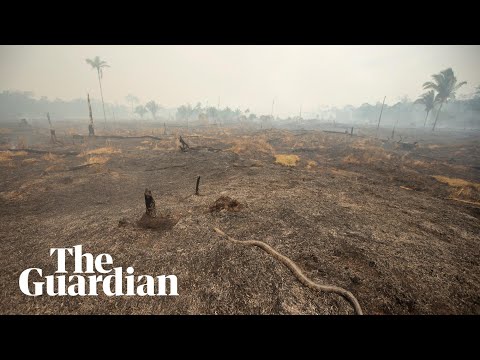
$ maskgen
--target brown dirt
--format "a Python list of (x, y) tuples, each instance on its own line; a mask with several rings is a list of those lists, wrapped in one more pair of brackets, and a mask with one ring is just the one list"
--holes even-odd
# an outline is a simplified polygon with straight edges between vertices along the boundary
[[(474, 203), (477, 195), (471, 185), (460, 193), (461, 187), (438, 181), (432, 176), (442, 176), (478, 184), (480, 177), (478, 137), (457, 138), (436, 136), (421, 139), (419, 148), (409, 152), (384, 145), (378, 140), (312, 131), (299, 134), (283, 130), (251, 132), (255, 151), (247, 151), (250, 133), (243, 129), (204, 129), (189, 137), (183, 129), (178, 130), (190, 145), (199, 149), (183, 152), (176, 150), (173, 136), (147, 144), (138, 139), (86, 140), (81, 144), (57, 129), (58, 138), (67, 145), (49, 145), (49, 132), (13, 128), (0, 134), (1, 151), (11, 148), (21, 135), (32, 149), (75, 151), (83, 154), (96, 149), (108, 148), (108, 162), (81, 167), (90, 156), (47, 156), (43, 154), (5, 155), (0, 164), (0, 314), (353, 314), (352, 307), (336, 294), (316, 293), (306, 288), (283, 266), (259, 249), (236, 245), (218, 236), (211, 228), (218, 227), (238, 240), (262, 240), (293, 260), (315, 282), (345, 287), (357, 297), (366, 314), (480, 314), (480, 207)], [(38, 267), (52, 275), (57, 264), (49, 254), (49, 248), (80, 245), (89, 253), (111, 253), (115, 266), (133, 266), (137, 274), (174, 274), (178, 276), (179, 297), (27, 297), (19, 291), (18, 277), (25, 268)], [(160, 227), (155, 229), (135, 224), (145, 211), (144, 188), (150, 188), (155, 196)], [(208, 211), (221, 197), (228, 197), (243, 205), (240, 211)], [(275, 164), (273, 153), (297, 155), (300, 159), (295, 168)], [(201, 196), (194, 196), (196, 176), (202, 175)], [(162, 129), (147, 132), (162, 137)], [(222, 150), (209, 152), (209, 147)]]

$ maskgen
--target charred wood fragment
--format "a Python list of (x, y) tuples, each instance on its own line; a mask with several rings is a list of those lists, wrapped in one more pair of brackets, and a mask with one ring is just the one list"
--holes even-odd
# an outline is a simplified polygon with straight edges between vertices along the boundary
[(156, 217), (156, 211), (155, 200), (154, 200), (152, 195), (151, 190), (145, 189), (145, 194), (144, 192), (145, 199), (146, 211), (146, 215), (150, 216), (151, 217)]

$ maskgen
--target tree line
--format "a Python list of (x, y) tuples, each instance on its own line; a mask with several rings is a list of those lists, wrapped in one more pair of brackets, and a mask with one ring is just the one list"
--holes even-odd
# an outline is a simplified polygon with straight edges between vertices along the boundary
[[(141, 105), (138, 97), (128, 94), (125, 98), (129, 106), (108, 104), (106, 109), (103, 95), (102, 82), (104, 69), (111, 66), (97, 56), (86, 61), (96, 72), (100, 89), (102, 110), (105, 124), (107, 120), (107, 111), (113, 117), (125, 119), (136, 117), (142, 120), (148, 113), (150, 119), (154, 120), (182, 122), (188, 126), (190, 122), (210, 124), (273, 124), (273, 120), (284, 121), (292, 123), (301, 123), (306, 121), (331, 122), (334, 126), (338, 123), (347, 124), (375, 124), (383, 106), (379, 101), (374, 105), (365, 103), (357, 107), (347, 105), (341, 108), (333, 107), (301, 116), (274, 119), (272, 115), (256, 115), (248, 109), (219, 108), (198, 103), (194, 106), (188, 104), (182, 105), (175, 109), (166, 109), (153, 99)], [(434, 131), (442, 113), (441, 123), (445, 126), (450, 126), (476, 128), (480, 128), (480, 85), (469, 99), (456, 99), (456, 91), (467, 82), (458, 82), (452, 69), (449, 68), (431, 76), (433, 81), (424, 82), (423, 87), (427, 91), (416, 100), (412, 101), (405, 97), (400, 101), (391, 106), (384, 105), (382, 124), (397, 124), (401, 127), (427, 125), (431, 114), (436, 114), (430, 122)], [(35, 100), (32, 92), (5, 91), (0, 94), (0, 119), (27, 117), (42, 118), (48, 112), (55, 118), (84, 118), (86, 111), (86, 99), (76, 99), (68, 101), (57, 99), (52, 101), (44, 97)], [(100, 102), (92, 100), (92, 109), (100, 107)], [(422, 111), (426, 111), (424, 118), (420, 119)]]

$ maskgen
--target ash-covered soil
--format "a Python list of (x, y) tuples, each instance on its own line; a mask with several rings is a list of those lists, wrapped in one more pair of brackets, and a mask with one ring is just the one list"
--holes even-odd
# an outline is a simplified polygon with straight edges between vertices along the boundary
[[(254, 132), (228, 130), (181, 133), (193, 149), (185, 153), (177, 150), (174, 136), (163, 136), (165, 140), (141, 139), (98, 139), (81, 144), (64, 135), (64, 145), (49, 145), (47, 131), (21, 130), (28, 135), (28, 148), (50, 150), (54, 152), (77, 151), (80, 155), (6, 153), (14, 144), (19, 129), (1, 134), (3, 159), (0, 163), (0, 313), (5, 314), (353, 314), (349, 303), (338, 295), (312, 291), (301, 284), (287, 268), (260, 249), (233, 243), (214, 232), (216, 226), (237, 240), (262, 240), (290, 258), (313, 280), (319, 283), (344, 287), (356, 296), (366, 314), (480, 314), (480, 206), (478, 202), (479, 148), (478, 138), (466, 137), (447, 144), (434, 137), (410, 152), (371, 139), (311, 131), (302, 134), (278, 130)], [(56, 259), (49, 256), (50, 248), (83, 245), (83, 250), (94, 254), (107, 253), (113, 256), (115, 266), (134, 266), (136, 274), (177, 275), (179, 296), (133, 297), (69, 297), (29, 297), (21, 293), (18, 284), (19, 273), (30, 267), (42, 268), (47, 276), (56, 270)], [(144, 189), (151, 189), (158, 212), (166, 227), (152, 228), (137, 225), (145, 212)], [(432, 177), (437, 175), (469, 181), (462, 191)], [(295, 166), (285, 166), (274, 161), (277, 154), (295, 154), (300, 158)], [(214, 205), (221, 196), (236, 200), (237, 204), (230, 209)], [(194, 195), (197, 175), (201, 176), (199, 196)]]

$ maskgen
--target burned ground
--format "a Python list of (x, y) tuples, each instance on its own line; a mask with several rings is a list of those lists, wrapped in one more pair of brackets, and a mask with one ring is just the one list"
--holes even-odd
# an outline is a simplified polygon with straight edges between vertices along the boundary
[[(6, 314), (352, 314), (353, 310), (347, 301), (335, 294), (318, 293), (304, 287), (288, 269), (260, 249), (231, 243), (213, 232), (215, 226), (238, 240), (262, 240), (290, 258), (315, 282), (345, 287), (356, 296), (366, 314), (480, 314), (480, 185), (479, 136), (425, 135), (413, 151), (405, 151), (392, 142), (384, 142), (368, 137), (310, 131), (223, 129), (183, 130), (182, 136), (192, 148), (186, 152), (178, 151), (175, 135), (152, 134), (161, 139), (116, 139), (72, 140), (72, 132), (57, 130), (57, 136), (65, 145), (50, 145), (47, 131), (6, 127), (0, 134), (0, 237), (1, 295), (0, 312)], [(41, 267), (46, 275), (54, 272), (56, 263), (49, 255), (49, 248), (79, 245), (92, 254), (110, 253), (116, 266), (133, 266), (138, 274), (175, 274), (178, 278), (179, 297), (27, 297), (19, 291), (18, 278), (23, 269)], [(166, 223), (161, 229), (138, 226), (145, 211), (143, 191), (150, 188), (156, 200), (157, 214)], [(220, 197), (230, 197), (242, 205), (237, 211), (209, 211)], [(283, 164), (279, 155), (296, 155), (295, 165)], [(46, 153), (6, 150), (13, 147), (42, 150)], [(199, 196), (194, 195), (197, 175), (201, 177)]]

